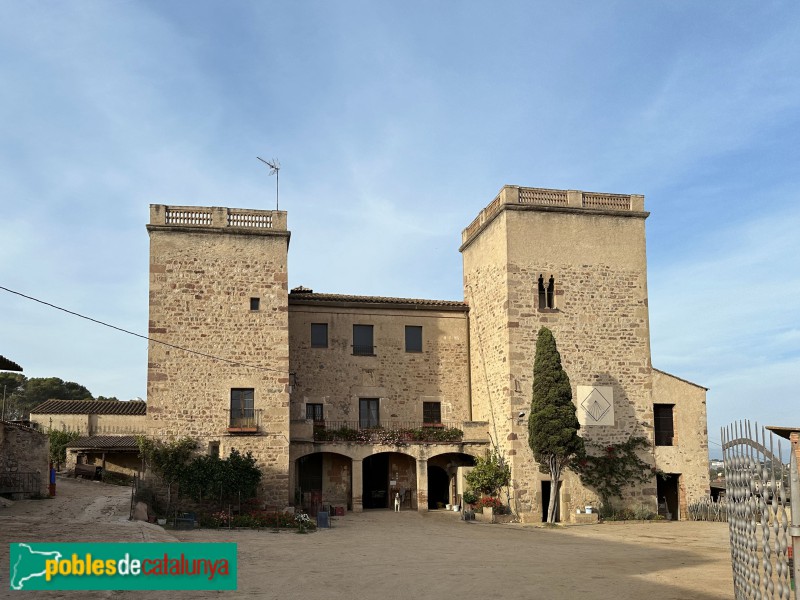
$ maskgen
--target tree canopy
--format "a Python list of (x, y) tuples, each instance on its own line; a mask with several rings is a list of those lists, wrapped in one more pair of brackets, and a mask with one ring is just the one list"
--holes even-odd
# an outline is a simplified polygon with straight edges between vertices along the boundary
[(543, 326), (538, 333), (534, 366), (533, 394), (528, 422), (529, 432), (529, 444), (542, 471), (550, 473), (553, 486), (548, 514), (548, 522), (554, 522), (557, 493), (555, 493), (562, 471), (569, 463), (571, 457), (583, 451), (583, 440), (577, 434), (580, 427), (572, 399), (571, 384), (567, 374), (563, 369), (560, 356), (552, 332)]
[(0, 373), (0, 387), (5, 386), (5, 403), (4, 418), (8, 419), (27, 418), (34, 407), (50, 399), (66, 399), (70, 400), (93, 399), (91, 392), (84, 386), (76, 382), (64, 381), (58, 377), (38, 378), (28, 378), (21, 374), (5, 373)]

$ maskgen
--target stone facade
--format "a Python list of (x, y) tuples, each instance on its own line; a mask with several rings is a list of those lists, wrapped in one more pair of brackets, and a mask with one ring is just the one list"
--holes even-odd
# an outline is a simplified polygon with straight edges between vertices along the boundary
[[(19, 498), (28, 495), (39, 494), (43, 495), (47, 494), (49, 481), (49, 441), (47, 436), (40, 432), (31, 428), (0, 420), (0, 487), (1, 493), (11, 493), (13, 498)], [(19, 485), (23, 485), (27, 491), (11, 491)]]
[[(223, 208), (168, 207), (154, 204), (148, 229), (150, 236), (150, 337), (163, 343), (150, 342), (148, 353), (148, 433), (162, 440), (190, 435), (206, 447), (216, 445), (223, 456), (233, 448), (243, 452), (251, 451), (263, 471), (264, 496), (270, 501), (283, 506), (288, 498), (289, 375), (287, 285), (287, 252), (289, 239), (284, 212), (231, 210)], [(246, 411), (231, 412), (233, 390), (246, 390), (252, 401), (238, 404)], [(225, 362), (208, 356), (225, 357)]]
[(661, 472), (678, 475), (679, 490), (679, 508), (681, 516), (687, 513), (687, 503), (707, 496), (710, 488), (708, 455), (708, 444), (706, 410), (706, 388), (697, 385), (653, 368), (653, 400), (655, 404), (666, 404), (674, 407), (674, 433), (672, 445), (655, 445), (654, 450), (655, 465)]
[[(505, 187), (462, 234), (465, 302), (334, 295), (298, 288), (288, 295), (286, 213), (217, 208), (151, 206), (150, 336), (173, 347), (150, 343), (148, 371), (148, 426), (151, 434), (163, 438), (190, 435), (226, 454), (232, 447), (254, 453), (265, 472), (265, 493), (270, 502), (345, 505), (351, 510), (390, 505), (390, 499), (402, 492), (404, 506), (424, 510), (442, 500), (458, 503), (457, 478), (494, 444), (512, 464), (512, 504), (525, 521), (541, 520), (543, 502), (550, 488), (558, 490), (563, 515), (599, 499), (568, 472), (557, 489), (539, 469), (527, 444), (527, 412), (530, 405), (536, 334), (542, 325), (553, 330), (571, 385), (587, 442), (612, 445), (635, 435), (649, 439), (653, 449), (641, 455), (649, 464), (680, 477), (683, 500), (692, 500), (708, 492), (705, 390), (654, 370), (650, 364), (644, 197)], [(677, 447), (665, 449), (654, 446), (654, 403), (674, 404)], [(259, 414), (256, 428), (234, 430), (229, 411), (232, 390), (253, 390), (253, 410)], [(627, 489), (625, 503), (656, 507), (656, 481)], [(373, 437), (375, 425), (398, 436), (426, 435), (390, 443)], [(457, 439), (436, 439), (436, 432), (451, 425), (462, 432)], [(421, 334), (421, 345), (407, 347), (408, 327)], [(359, 440), (336, 436), (359, 435)]]

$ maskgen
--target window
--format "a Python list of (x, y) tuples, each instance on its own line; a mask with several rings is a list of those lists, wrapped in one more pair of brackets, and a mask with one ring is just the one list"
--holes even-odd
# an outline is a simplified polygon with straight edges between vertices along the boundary
[(360, 428), (367, 428), (378, 427), (380, 422), (379, 417), (379, 398), (361, 398), (359, 401), (359, 418)]
[(328, 323), (311, 323), (311, 348), (328, 348)]
[(311, 420), (315, 422), (320, 422), (324, 421), (323, 414), (323, 403), (306, 403), (306, 419)]
[(230, 408), (231, 424), (236, 420), (254, 419), (254, 389), (250, 388), (233, 388), (231, 392)]
[(539, 309), (555, 309), (555, 288), (554, 277), (550, 276), (546, 282), (542, 274), (538, 279), (538, 301)]
[(260, 308), (260, 298), (256, 297), (251, 297), (250, 300), (250, 310), (253, 311), (258, 311)]
[(405, 326), (405, 352), (422, 352), (422, 326)]
[(664, 404), (654, 404), (654, 419), (655, 441), (655, 446), (673, 446), (674, 430), (673, 413), (674, 405)]
[(423, 424), (441, 424), (441, 402), (423, 402)]
[(373, 334), (373, 325), (353, 325), (353, 355), (374, 355)]
[(209, 443), (208, 448), (208, 455), (215, 458), (219, 458), (220, 454), (220, 441), (214, 441)]

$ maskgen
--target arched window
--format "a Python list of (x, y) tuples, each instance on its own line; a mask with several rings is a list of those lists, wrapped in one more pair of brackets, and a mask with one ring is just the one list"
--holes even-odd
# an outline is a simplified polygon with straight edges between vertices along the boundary
[(538, 280), (538, 306), (540, 310), (550, 309), (551, 310), (555, 309), (555, 282), (552, 274), (546, 282), (544, 278), (540, 273)]

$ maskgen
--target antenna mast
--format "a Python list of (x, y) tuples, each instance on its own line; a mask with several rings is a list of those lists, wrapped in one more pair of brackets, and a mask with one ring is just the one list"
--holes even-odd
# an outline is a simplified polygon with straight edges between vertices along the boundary
[(257, 159), (268, 166), (270, 169), (269, 175), (276, 175), (276, 211), (279, 210), (279, 171), (281, 166), (277, 159), (265, 160), (257, 156)]

